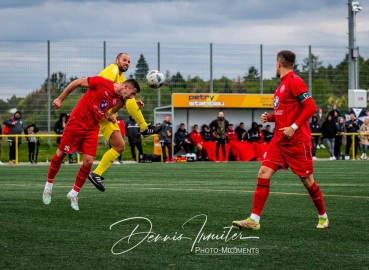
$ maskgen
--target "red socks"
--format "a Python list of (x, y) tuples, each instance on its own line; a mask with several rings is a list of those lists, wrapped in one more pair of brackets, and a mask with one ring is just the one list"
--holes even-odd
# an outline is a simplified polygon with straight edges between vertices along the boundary
[(49, 168), (47, 176), (47, 182), (49, 183), (53, 183), (54, 180), (56, 175), (61, 167), (62, 159), (56, 154), (55, 153), (51, 161), (50, 162)]
[(315, 182), (308, 188), (307, 189), (312, 200), (315, 206), (318, 211), (319, 215), (322, 215), (326, 213), (326, 211), (323, 198), (322, 193), (318, 185)]
[(257, 183), (257, 185), (255, 189), (252, 207), (252, 213), (261, 216), (261, 214), (269, 194), (270, 184), (270, 179), (258, 178)]
[(78, 193), (84, 184), (90, 172), (92, 167), (86, 167), (83, 163), (79, 170), (77, 174), (73, 189), (74, 190)]

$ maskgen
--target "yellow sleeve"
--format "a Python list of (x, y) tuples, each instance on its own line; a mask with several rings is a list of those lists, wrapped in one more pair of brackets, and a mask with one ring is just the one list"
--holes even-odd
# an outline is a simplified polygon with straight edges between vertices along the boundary
[(116, 64), (112, 64), (110, 65), (100, 72), (99, 76), (103, 77), (112, 81), (116, 83), (123, 83), (126, 79), (124, 75), (122, 74), (121, 76), (119, 73), (119, 69), (117, 65)]

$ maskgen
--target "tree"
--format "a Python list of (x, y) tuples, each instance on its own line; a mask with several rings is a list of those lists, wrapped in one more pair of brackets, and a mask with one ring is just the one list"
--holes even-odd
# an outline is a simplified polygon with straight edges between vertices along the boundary
[(248, 80), (251, 81), (257, 80), (261, 77), (260, 76), (258, 69), (253, 66), (252, 66), (248, 69), (248, 73), (242, 78), (246, 81)]
[(180, 88), (185, 89), (187, 88), (187, 84), (183, 77), (180, 73), (181, 72), (177, 72), (176, 74), (172, 76), (170, 85), (170, 89), (173, 90), (173, 88), (178, 90)]
[(145, 79), (147, 72), (148, 74), (149, 68), (149, 67), (143, 55), (144, 54), (140, 54), (140, 57), (137, 63), (135, 73), (134, 71), (134, 76), (136, 80), (141, 81)]
[[(322, 65), (322, 61), (319, 61), (319, 56), (315, 56), (314, 54), (311, 54), (312, 72), (314, 73), (318, 71), (318, 70)], [(307, 57), (303, 60), (304, 64), (302, 66), (302, 70), (305, 72), (309, 71), (310, 67), (310, 61), (309, 57)]]

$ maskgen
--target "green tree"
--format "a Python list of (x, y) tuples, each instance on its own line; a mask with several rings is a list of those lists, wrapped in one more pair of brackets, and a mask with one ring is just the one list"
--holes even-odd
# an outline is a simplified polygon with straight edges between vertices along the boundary
[(172, 76), (170, 84), (170, 88), (172, 91), (176, 91), (177, 92), (181, 90), (179, 89), (185, 90), (187, 88), (187, 84), (180, 72), (177, 72), (176, 74)]
[(248, 69), (248, 73), (242, 78), (246, 81), (254, 81), (259, 79), (260, 77), (260, 75), (258, 69), (253, 66), (252, 66)]
[[(322, 65), (322, 61), (319, 61), (319, 56), (317, 56), (313, 54), (311, 54), (312, 72), (314, 73), (318, 71), (318, 70)], [(303, 61), (302, 69), (304, 72), (308, 72), (310, 68), (310, 61), (309, 57), (306, 57)]]
[(134, 76), (136, 80), (141, 81), (143, 81), (145, 78), (149, 70), (149, 67), (143, 55), (144, 54), (140, 54), (140, 57), (137, 63), (135, 73), (134, 71)]

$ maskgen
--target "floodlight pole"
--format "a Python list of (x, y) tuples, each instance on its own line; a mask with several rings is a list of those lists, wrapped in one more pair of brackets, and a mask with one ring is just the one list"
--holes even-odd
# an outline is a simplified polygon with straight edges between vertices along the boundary
[(348, 84), (349, 89), (358, 89), (358, 84), (357, 67), (358, 49), (356, 46), (356, 16), (357, 12), (361, 11), (361, 7), (359, 6), (359, 2), (355, 2), (351, 0), (349, 0), (348, 3), (348, 21), (349, 49), (348, 57), (349, 71), (349, 86)]

